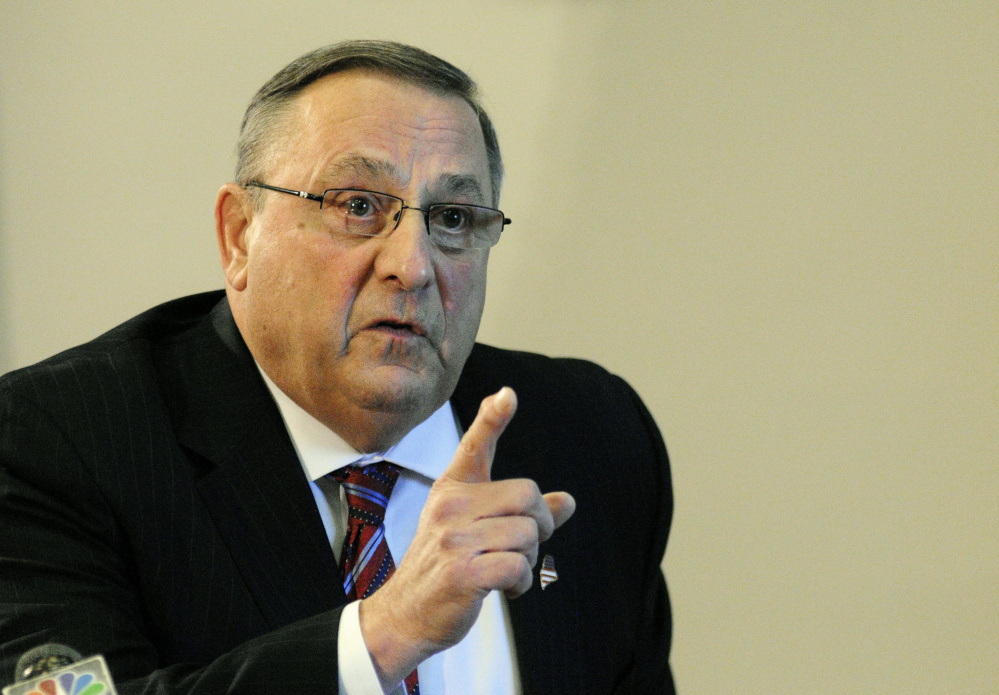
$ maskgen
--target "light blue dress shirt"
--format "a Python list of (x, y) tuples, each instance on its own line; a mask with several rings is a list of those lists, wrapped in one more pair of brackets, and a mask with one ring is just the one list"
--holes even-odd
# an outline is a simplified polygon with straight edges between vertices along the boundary
[[(346, 465), (361, 464), (384, 459), (401, 466), (401, 473), (390, 497), (385, 516), (386, 538), (390, 553), (398, 566), (415, 536), (420, 515), (433, 483), (450, 464), (460, 439), (460, 429), (449, 403), (445, 404), (389, 450), (375, 454), (361, 454), (290, 399), (260, 370), (280, 411), (311, 487), (328, 537), (338, 561), (347, 525), (347, 505), (339, 484), (324, 476)], [(418, 668), (421, 695), (521, 695), (521, 687), (506, 599), (494, 590), (484, 601), (478, 618), (464, 639), (456, 645), (425, 660)], [(338, 637), (340, 695), (382, 695), (377, 675), (361, 634), (358, 609), (359, 600), (347, 605), (342, 613)], [(401, 684), (392, 693), (402, 693)]]

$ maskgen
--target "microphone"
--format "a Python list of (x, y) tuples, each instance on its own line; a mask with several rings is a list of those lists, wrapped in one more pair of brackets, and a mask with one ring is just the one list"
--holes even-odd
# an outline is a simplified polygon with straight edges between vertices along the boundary
[(100, 654), (85, 659), (75, 649), (61, 644), (48, 643), (27, 651), (18, 660), (15, 670), (16, 683), (2, 689), (2, 695), (117, 695), (104, 658)]
[(18, 681), (29, 680), (65, 667), (83, 659), (81, 654), (71, 647), (53, 643), (47, 643), (34, 648), (24, 653), (19, 659), (15, 668), (15, 677)]

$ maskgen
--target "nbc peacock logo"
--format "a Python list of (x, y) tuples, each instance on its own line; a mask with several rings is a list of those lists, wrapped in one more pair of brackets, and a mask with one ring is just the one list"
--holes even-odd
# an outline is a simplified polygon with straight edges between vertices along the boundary
[(44, 680), (35, 686), (35, 690), (30, 691), (27, 695), (98, 695), (106, 692), (106, 685), (100, 682), (96, 682), (93, 674), (87, 673), (78, 675), (71, 672), (66, 672), (55, 677)]

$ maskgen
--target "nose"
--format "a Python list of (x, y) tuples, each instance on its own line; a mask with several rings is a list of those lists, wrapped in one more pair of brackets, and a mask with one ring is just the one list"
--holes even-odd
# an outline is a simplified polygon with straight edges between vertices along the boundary
[[(390, 234), (382, 239), (382, 245), (375, 262), (375, 270), (380, 279), (397, 282), (402, 290), (409, 291), (417, 290), (430, 284), (435, 278), (432, 254), (433, 248), (422, 211), (418, 208), (403, 207), (397, 215), (396, 227)], [(405, 215), (406, 210), (413, 210), (420, 214)]]

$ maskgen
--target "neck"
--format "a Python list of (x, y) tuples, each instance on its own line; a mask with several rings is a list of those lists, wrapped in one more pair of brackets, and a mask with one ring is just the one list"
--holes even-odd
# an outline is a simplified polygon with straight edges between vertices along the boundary
[(398, 442), (432, 413), (388, 413), (360, 408), (330, 409), (312, 409), (299, 404), (310, 414), (334, 432), (352, 447), (362, 453), (384, 452)]

